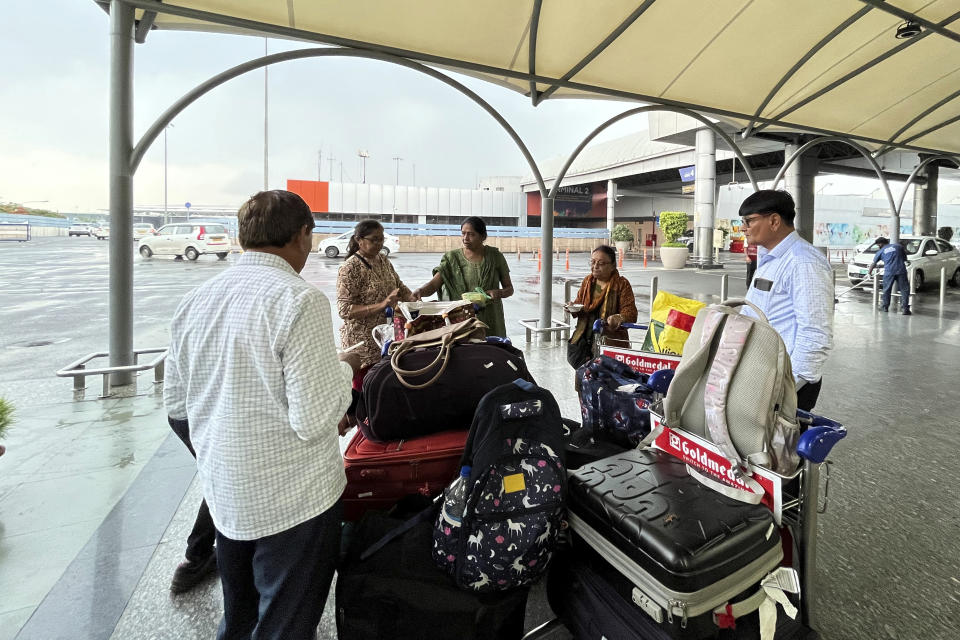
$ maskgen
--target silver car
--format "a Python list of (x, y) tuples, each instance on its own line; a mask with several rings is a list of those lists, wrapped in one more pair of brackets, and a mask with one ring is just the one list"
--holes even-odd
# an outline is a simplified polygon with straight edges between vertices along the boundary
[[(941, 239), (930, 236), (902, 236), (899, 241), (904, 248), (908, 259), (907, 266), (908, 276), (913, 278), (916, 291), (920, 291), (926, 282), (939, 281), (941, 269), (945, 269), (946, 278), (951, 286), (960, 286), (960, 252), (951, 244)], [(881, 246), (873, 242), (862, 251), (857, 253), (848, 265), (847, 272), (851, 284), (857, 285), (866, 278), (875, 255)], [(878, 267), (880, 273), (883, 273), (882, 267)]]

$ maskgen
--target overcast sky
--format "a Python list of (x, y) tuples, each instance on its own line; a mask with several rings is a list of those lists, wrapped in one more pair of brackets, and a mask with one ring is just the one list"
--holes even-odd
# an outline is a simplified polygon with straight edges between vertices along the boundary
[[(288, 179), (318, 179), (318, 152), (322, 150), (321, 178), (328, 179), (333, 155), (333, 179), (349, 181), (360, 181), (359, 149), (368, 151), (367, 182), (393, 184), (397, 179), (397, 155), (401, 185), (415, 184), (471, 188), (480, 176), (529, 174), (529, 169), (513, 142), (492, 118), (464, 96), (426, 76), (384, 63), (343, 59), (318, 59), (277, 64), (269, 69), (269, 188), (284, 188)], [(19, 202), (66, 212), (105, 209), (108, 205), (108, 16), (90, 0), (38, 0), (4, 3), (5, 36), (0, 41), (0, 202)], [(188, 107), (168, 130), (167, 181), (169, 206), (202, 205), (235, 207), (263, 186), (264, 72), (256, 71), (232, 80)], [(135, 140), (177, 98), (212, 75), (264, 53), (264, 38), (155, 31), (135, 51)], [(555, 100), (533, 109), (525, 96), (461, 76), (457, 77), (496, 107), (522, 136), (538, 162), (571, 151), (588, 132), (608, 118), (635, 104), (590, 100)], [(134, 201), (137, 206), (163, 205), (164, 156), (161, 136), (145, 157), (134, 179)], [(817, 180), (827, 193), (870, 193), (878, 182), (825, 176)], [(647, 128), (644, 115), (616, 124), (598, 139), (605, 140)], [(305, 45), (270, 39), (269, 53)]]
[[(498, 124), (470, 100), (432, 78), (384, 63), (341, 59), (313, 60), (277, 64), (269, 69), (269, 188), (284, 188), (288, 179), (318, 179), (318, 150), (323, 150), (322, 178), (329, 179), (330, 156), (335, 156), (333, 178), (339, 180), (342, 161), (344, 181), (360, 181), (359, 149), (368, 151), (367, 182), (393, 184), (397, 178), (396, 156), (400, 156), (400, 184), (413, 184), (414, 163), (417, 185), (473, 187), (478, 176), (529, 174), (518, 149)], [(102, 209), (108, 207), (108, 16), (90, 0), (45, 0), (4, 3), (5, 36), (0, 41), (3, 80), (0, 94), (0, 201), (50, 201), (33, 204), (63, 211)], [(264, 72), (256, 71), (233, 80), (200, 99), (180, 115), (168, 131), (167, 179), (169, 204), (236, 206), (263, 186)], [(178, 97), (214, 74), (264, 53), (264, 38), (155, 31), (135, 51), (135, 140)], [(522, 95), (460, 76), (463, 81), (501, 111), (522, 136), (538, 161), (572, 150), (587, 132), (625, 107), (622, 102), (557, 100), (533, 109)], [(137, 205), (163, 204), (163, 150), (162, 137), (150, 148), (134, 179), (134, 200)], [(644, 117), (616, 126), (602, 139), (624, 135), (647, 125)], [(272, 38), (268, 43), (270, 54), (300, 45)]]

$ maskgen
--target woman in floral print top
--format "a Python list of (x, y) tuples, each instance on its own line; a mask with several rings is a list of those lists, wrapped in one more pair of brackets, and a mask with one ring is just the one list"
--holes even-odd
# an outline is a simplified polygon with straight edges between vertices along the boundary
[(338, 272), (336, 285), (338, 314), (345, 322), (340, 328), (341, 348), (344, 349), (364, 341), (363, 346), (357, 349), (362, 365), (354, 379), (354, 389), (359, 390), (364, 375), (370, 367), (381, 359), (380, 350), (371, 335), (373, 327), (386, 322), (385, 311), (386, 307), (395, 307), (401, 301), (413, 301), (413, 295), (410, 290), (400, 279), (389, 260), (381, 252), (384, 240), (384, 230), (381, 224), (374, 220), (364, 220), (357, 224), (349, 243), (347, 257)]

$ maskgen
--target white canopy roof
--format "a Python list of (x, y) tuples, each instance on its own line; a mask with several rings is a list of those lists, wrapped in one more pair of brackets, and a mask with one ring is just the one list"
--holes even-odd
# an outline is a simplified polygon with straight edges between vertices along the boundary
[[(383, 51), (463, 71), (532, 96), (534, 101), (562, 97), (609, 97), (685, 106), (759, 129), (771, 125), (859, 137), (877, 150), (891, 143), (921, 150), (960, 153), (960, 4), (955, 0), (712, 0), (548, 0), (418, 0), (410, 3), (393, 0), (193, 0), (123, 0), (137, 7), (143, 37), (147, 28), (247, 32)], [(897, 28), (908, 18), (920, 23), (922, 31), (912, 38), (896, 39)]]

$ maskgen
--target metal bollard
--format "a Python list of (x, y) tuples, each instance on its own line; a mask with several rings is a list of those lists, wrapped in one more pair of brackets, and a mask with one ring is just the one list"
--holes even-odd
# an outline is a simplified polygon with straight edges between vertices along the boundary
[(879, 272), (873, 272), (873, 306), (874, 310), (879, 310)]
[[(574, 280), (566, 279), (564, 282), (564, 304), (571, 302), (571, 295), (572, 287)], [(564, 307), (564, 322), (568, 324), (571, 322), (572, 317)]]
[(720, 297), (721, 303), (728, 299), (728, 274), (723, 274), (721, 278)]
[(658, 292), (658, 276), (652, 276), (650, 283), (650, 290), (649, 309), (652, 310), (653, 303), (656, 296)]
[(942, 307), (945, 302), (947, 281), (946, 276), (946, 267), (941, 267), (940, 274), (940, 290), (939, 303)]

